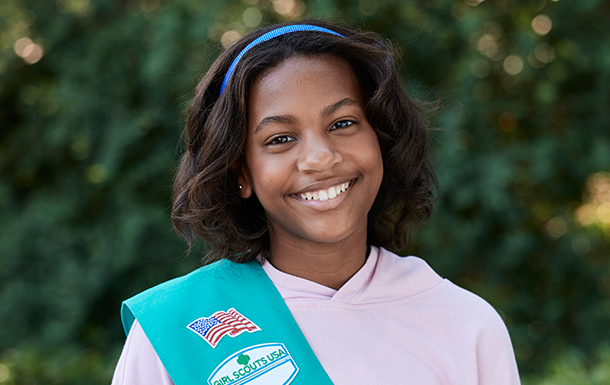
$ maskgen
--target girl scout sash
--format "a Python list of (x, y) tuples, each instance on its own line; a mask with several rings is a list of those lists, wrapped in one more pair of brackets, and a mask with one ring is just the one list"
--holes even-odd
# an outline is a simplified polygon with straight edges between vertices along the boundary
[(127, 335), (135, 319), (137, 319), (175, 385), (207, 384), (212, 385), (252, 385), (309, 384), (331, 385), (332, 382), (322, 367), (276, 288), (257, 261), (241, 264), (223, 260), (193, 271), (189, 274), (158, 285), (123, 302), (121, 313), (124, 328)]

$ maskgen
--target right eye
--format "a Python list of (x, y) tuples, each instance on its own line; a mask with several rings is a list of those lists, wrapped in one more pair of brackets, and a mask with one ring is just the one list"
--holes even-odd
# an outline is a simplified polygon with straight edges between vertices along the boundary
[(274, 138), (270, 141), (267, 143), (270, 145), (274, 145), (286, 143), (292, 141), (296, 140), (292, 137), (284, 135), (285, 136), (279, 136)]

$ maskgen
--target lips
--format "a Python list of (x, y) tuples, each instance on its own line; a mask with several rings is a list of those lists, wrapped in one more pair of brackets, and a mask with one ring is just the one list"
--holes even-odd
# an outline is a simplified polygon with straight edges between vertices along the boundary
[(307, 200), (324, 201), (333, 199), (348, 189), (353, 182), (349, 181), (331, 187), (327, 189), (323, 189), (319, 190), (302, 193), (299, 194), (300, 198)]

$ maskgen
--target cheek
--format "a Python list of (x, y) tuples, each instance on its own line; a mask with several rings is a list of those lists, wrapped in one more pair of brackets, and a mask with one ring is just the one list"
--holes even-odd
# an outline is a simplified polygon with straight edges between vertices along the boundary
[(383, 168), (383, 164), (381, 150), (377, 141), (377, 140), (376, 136), (375, 138), (371, 139), (371, 143), (375, 143), (373, 144), (372, 144), (368, 147), (369, 155), (370, 162), (372, 163), (373, 167), (379, 167)]
[(280, 186), (276, 186), (276, 184), (281, 182), (282, 178), (286, 173), (287, 166), (287, 162), (280, 159), (276, 156), (271, 157), (258, 155), (249, 158), (248, 161), (250, 173), (254, 190), (259, 192), (276, 190)]
[(371, 177), (371, 194), (377, 195), (383, 179), (384, 170), (382, 153), (378, 143), (377, 136), (375, 135), (370, 137), (367, 146), (361, 149), (361, 154), (363, 154), (363, 160), (366, 164), (366, 166)]
[(382, 174), (383, 170), (383, 160), (380, 147), (378, 141), (376, 134), (368, 134), (364, 140), (359, 141), (360, 145), (355, 152), (362, 160), (364, 164), (366, 164), (369, 169), (373, 171), (377, 174)]

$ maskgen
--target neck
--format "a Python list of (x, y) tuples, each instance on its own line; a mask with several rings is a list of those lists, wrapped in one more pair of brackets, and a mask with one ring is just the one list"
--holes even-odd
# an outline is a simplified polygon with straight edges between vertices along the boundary
[(288, 274), (306, 279), (337, 290), (343, 286), (365, 263), (368, 253), (368, 247), (366, 241), (366, 226), (363, 227), (364, 233), (357, 231), (346, 239), (333, 243), (322, 243), (306, 240), (286, 239), (270, 231), (271, 245), (268, 260), (275, 268)]

